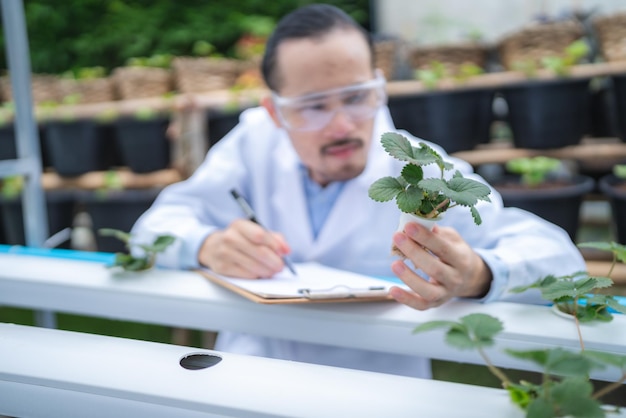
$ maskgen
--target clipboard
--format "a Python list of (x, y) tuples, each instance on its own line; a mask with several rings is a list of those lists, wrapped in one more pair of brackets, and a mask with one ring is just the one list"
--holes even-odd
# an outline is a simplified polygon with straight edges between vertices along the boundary
[(329, 303), (395, 301), (389, 294), (389, 289), (394, 286), (406, 287), (395, 282), (328, 267), (317, 263), (296, 263), (297, 277), (286, 270), (270, 278), (252, 279), (237, 278), (224, 276), (217, 274), (208, 269), (199, 269), (198, 272), (210, 281), (226, 288), (256, 303), (267, 304)]

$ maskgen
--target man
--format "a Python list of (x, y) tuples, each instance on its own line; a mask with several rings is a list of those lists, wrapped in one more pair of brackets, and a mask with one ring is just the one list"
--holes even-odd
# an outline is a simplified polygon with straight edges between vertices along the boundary
[[(139, 219), (133, 231), (141, 241), (149, 241), (158, 233), (170, 233), (179, 239), (157, 262), (173, 268), (193, 268), (205, 265), (220, 274), (250, 278), (268, 277), (282, 270), (285, 254), (297, 262), (316, 261), (332, 267), (377, 276), (397, 275), (414, 290), (393, 289), (392, 294), (397, 300), (417, 309), (429, 309), (456, 297), (478, 298), (482, 301), (502, 300), (512, 286), (530, 283), (547, 274), (567, 274), (586, 268), (579, 252), (563, 230), (519, 209), (504, 209), (499, 195), (494, 191), (489, 202), (478, 204), (484, 224), (475, 226), (468, 211), (451, 209), (433, 231), (410, 222), (402, 232), (394, 232), (400, 215), (394, 203), (377, 203), (368, 198), (368, 186), (383, 175), (398, 175), (402, 163), (389, 157), (379, 143), (382, 133), (395, 130), (385, 103), (384, 79), (373, 68), (372, 46), (367, 33), (342, 11), (329, 5), (310, 5), (283, 17), (268, 42), (262, 66), (263, 76), (272, 93), (259, 108), (244, 112), (238, 125), (210, 150), (202, 166), (187, 180), (164, 189), (152, 208)], [(421, 377), (431, 376), (428, 359), (364, 351), (222, 332), (215, 347), (219, 350)], [(245, 219), (229, 190), (237, 189), (252, 205), (263, 227)], [(466, 176), (482, 181), (465, 162), (450, 157), (435, 145)], [(407, 256), (410, 267), (390, 254), (391, 240)], [(418, 273), (431, 277), (425, 281)]]

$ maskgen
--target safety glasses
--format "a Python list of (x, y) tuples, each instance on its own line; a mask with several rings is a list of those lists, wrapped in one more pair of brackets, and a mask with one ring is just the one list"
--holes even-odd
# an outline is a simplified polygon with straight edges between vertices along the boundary
[(386, 103), (385, 79), (381, 72), (377, 72), (376, 78), (366, 82), (297, 97), (289, 98), (282, 97), (272, 91), (273, 101), (277, 110), (278, 116), (285, 127), (290, 130), (297, 131), (311, 131), (320, 130), (329, 124), (338, 113), (342, 113), (346, 117), (355, 122), (373, 118), (379, 108)]

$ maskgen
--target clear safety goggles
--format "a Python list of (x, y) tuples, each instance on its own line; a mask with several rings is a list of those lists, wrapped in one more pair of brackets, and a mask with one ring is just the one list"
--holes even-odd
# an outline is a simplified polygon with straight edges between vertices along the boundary
[(282, 97), (272, 91), (273, 100), (276, 107), (278, 116), (285, 127), (290, 130), (299, 131), (310, 131), (321, 130), (330, 123), (339, 112), (354, 122), (361, 121), (373, 118), (380, 107), (386, 103), (385, 79), (381, 72), (377, 72), (376, 78), (362, 83), (291, 98)]

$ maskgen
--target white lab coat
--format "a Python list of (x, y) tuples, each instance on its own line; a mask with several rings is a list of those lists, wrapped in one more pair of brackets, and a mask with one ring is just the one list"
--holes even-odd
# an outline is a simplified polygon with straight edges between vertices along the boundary
[[(229, 193), (233, 187), (249, 200), (261, 224), (284, 235), (292, 250), (291, 258), (295, 262), (316, 261), (329, 266), (370, 275), (393, 276), (390, 266), (394, 258), (390, 253), (391, 237), (398, 224), (399, 211), (394, 202), (378, 203), (368, 198), (368, 187), (379, 178), (387, 175), (398, 176), (403, 164), (389, 156), (379, 143), (382, 133), (395, 130), (387, 108), (381, 109), (376, 117), (373, 139), (366, 170), (359, 176), (347, 182), (318, 235), (314, 238), (308, 215), (298, 158), (285, 131), (276, 128), (264, 109), (257, 108), (244, 111), (238, 126), (211, 148), (204, 162), (188, 180), (166, 187), (151, 207), (137, 222), (132, 231), (137, 241), (148, 242), (156, 235), (165, 232), (178, 236), (177, 242), (158, 258), (159, 265), (172, 268), (192, 268), (198, 266), (197, 253), (206, 236), (242, 216), (241, 210)], [(477, 206), (484, 223), (476, 227), (467, 208), (457, 207), (448, 211), (440, 224), (454, 227), (483, 258), (492, 270), (494, 279), (490, 291), (483, 301), (530, 297), (539, 300), (533, 292), (513, 296), (507, 293), (511, 287), (529, 283), (548, 274), (568, 274), (586, 269), (579, 252), (563, 230), (527, 212), (512, 208), (503, 208), (500, 195), (493, 191), (490, 203), (482, 202)], [(427, 359), (294, 342), (221, 331), (215, 348), (224, 351), (429, 378), (430, 367)], [(448, 156), (435, 145), (430, 143), (467, 176), (483, 181), (466, 162)]]

